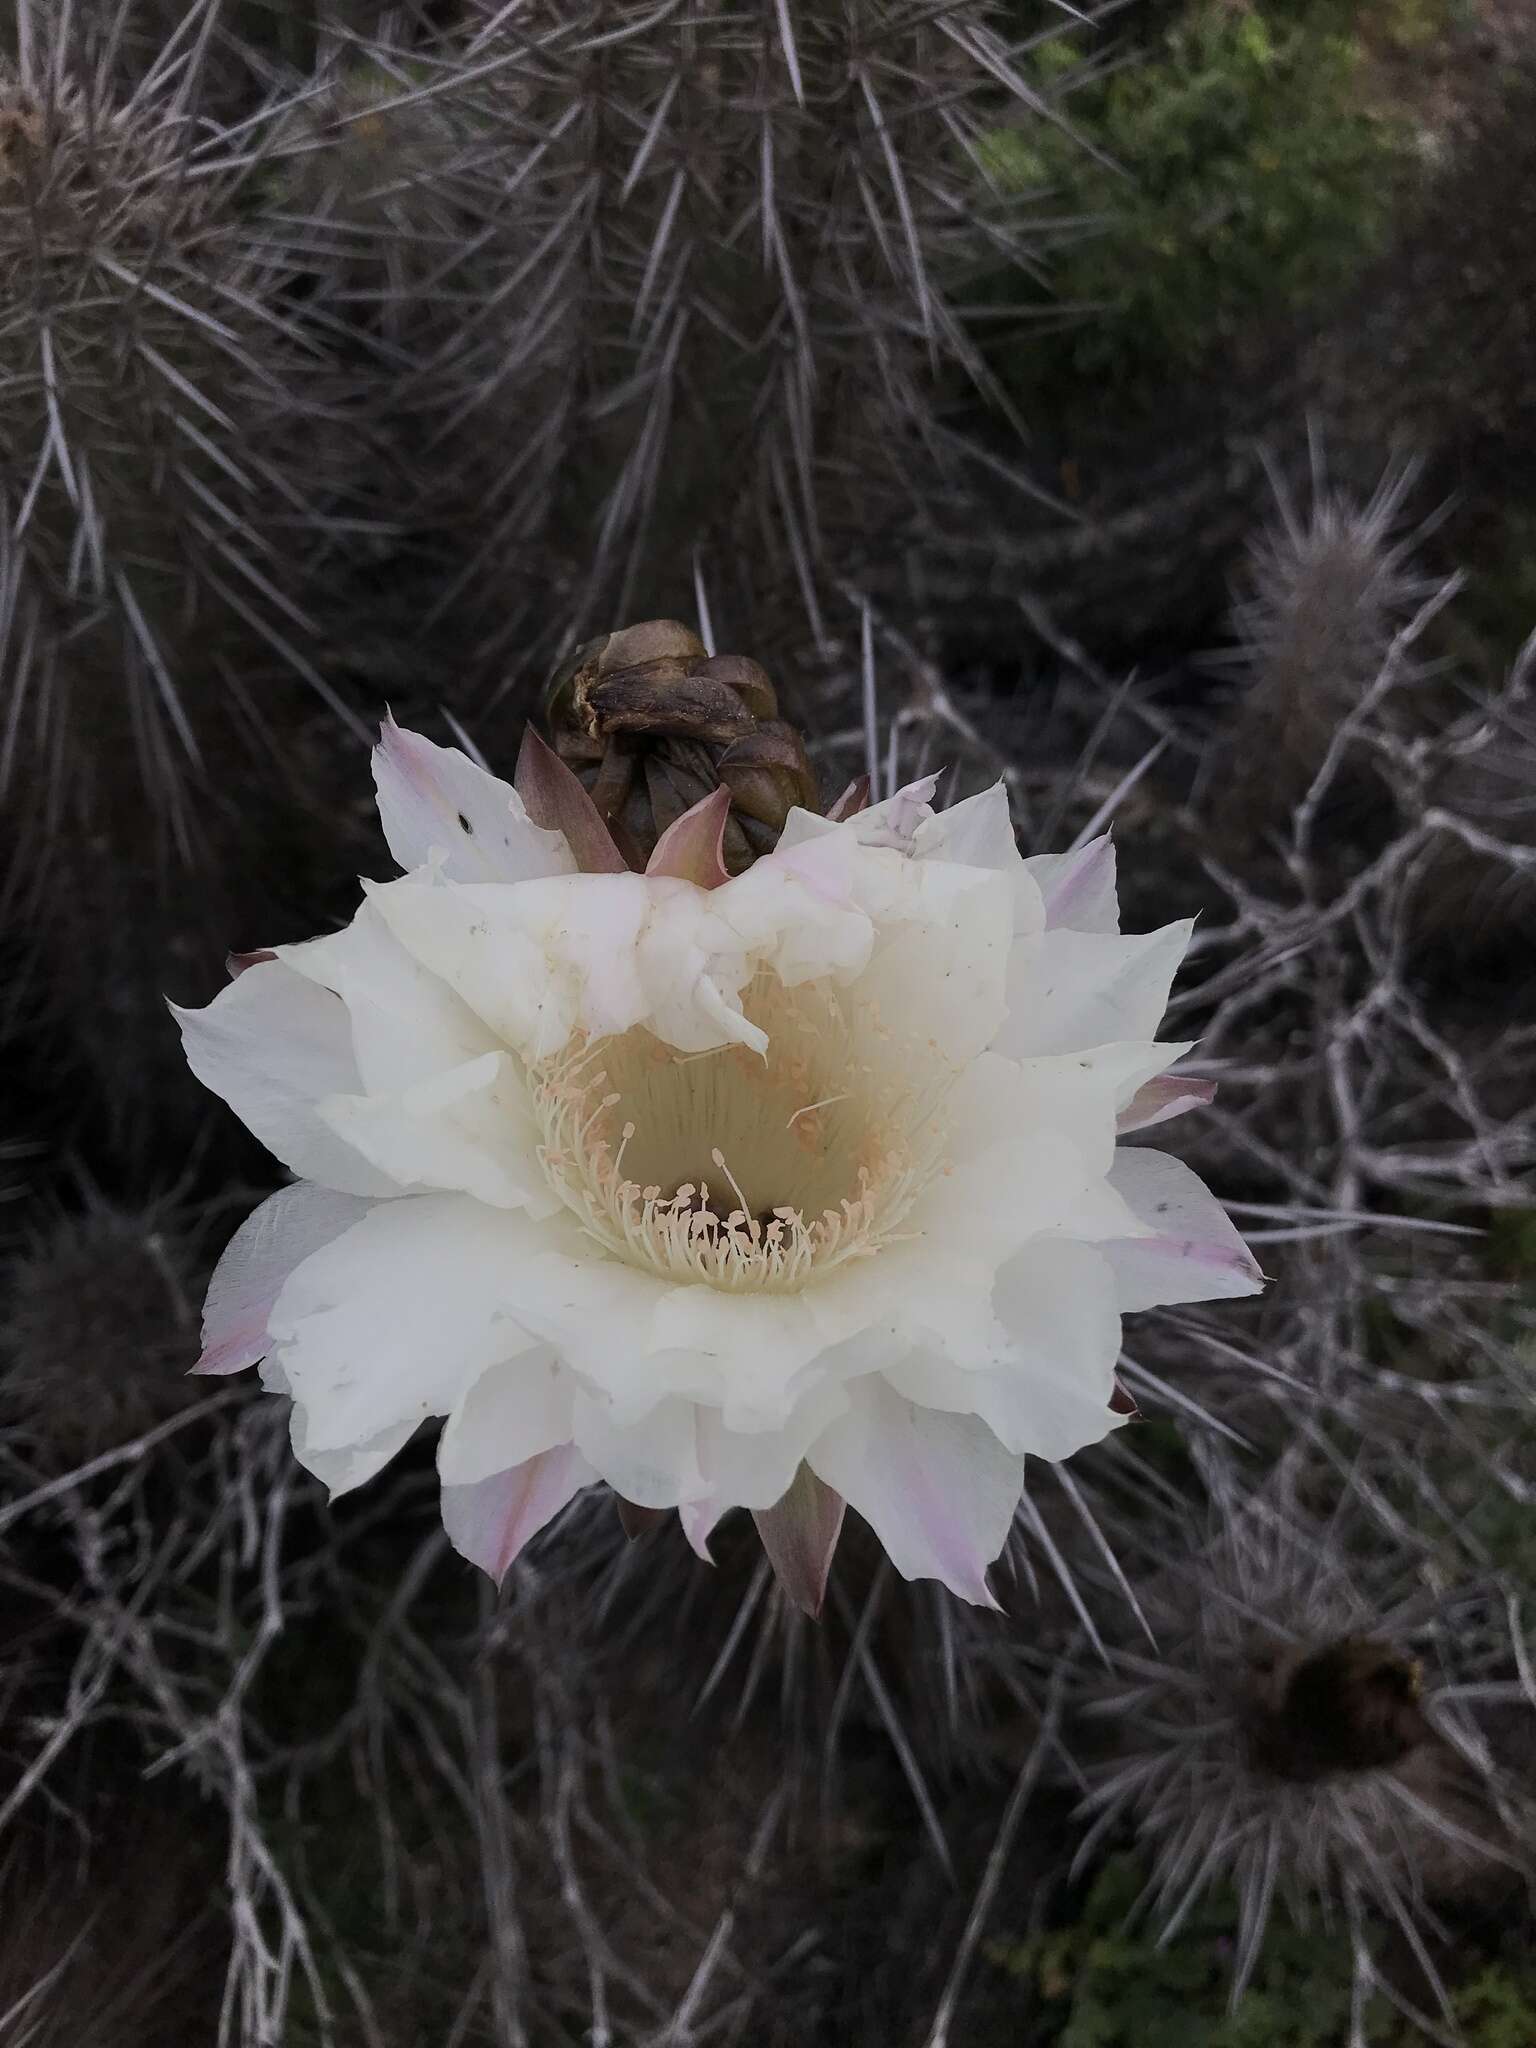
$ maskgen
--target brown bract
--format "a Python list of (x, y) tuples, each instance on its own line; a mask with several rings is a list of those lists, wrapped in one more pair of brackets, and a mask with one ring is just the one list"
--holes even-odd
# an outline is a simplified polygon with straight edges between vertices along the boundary
[(556, 750), (578, 775), (630, 867), (645, 869), (658, 840), (678, 819), (722, 785), (731, 793), (722, 846), (726, 870), (737, 874), (774, 846), (791, 807), (821, 809), (816, 783), (800, 733), (780, 716), (776, 692), (764, 668), (744, 655), (709, 655), (696, 635), (676, 621), (657, 620), (622, 629), (584, 644), (559, 669), (547, 689), (546, 711)]

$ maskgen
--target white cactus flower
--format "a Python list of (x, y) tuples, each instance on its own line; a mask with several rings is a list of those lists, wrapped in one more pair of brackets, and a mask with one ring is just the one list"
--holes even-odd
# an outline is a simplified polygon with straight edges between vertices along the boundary
[(403, 878), (376, 885), (341, 933), (250, 957), (206, 1010), (178, 1013), (192, 1069), (299, 1178), (256, 1210), (227, 1249), (209, 1289), (200, 1371), (224, 1374), (261, 1361), (264, 1384), (292, 1396), (295, 1455), (339, 1493), (372, 1477), (428, 1417), (447, 1417), (438, 1450), (444, 1523), (457, 1549), (496, 1577), (580, 1488), (601, 1479), (632, 1505), (678, 1511), (696, 1550), (731, 1507), (753, 1510), (778, 1573), (803, 1606), (818, 1606), (846, 1501), (865, 1517), (899, 1570), (990, 1605), (986, 1572), (1007, 1539), (1027, 1456), (1064, 1460), (1124, 1420), (1114, 1378), (1123, 1312), (1257, 1291), (1259, 1269), (1213, 1197), (1183, 1164), (1115, 1138), (1210, 1098), (1210, 1086), (1166, 1071), (1189, 1047), (1154, 1040), (1190, 925), (1121, 937), (1109, 841), (1060, 857), (1020, 858), (1002, 785), (936, 814), (928, 781), (840, 821), (794, 811), (777, 850), (733, 879), (719, 865), (725, 790), (672, 826), (643, 875), (626, 871), (577, 781), (536, 741), (525, 747), (517, 788), (391, 723), (374, 758), (381, 822)]

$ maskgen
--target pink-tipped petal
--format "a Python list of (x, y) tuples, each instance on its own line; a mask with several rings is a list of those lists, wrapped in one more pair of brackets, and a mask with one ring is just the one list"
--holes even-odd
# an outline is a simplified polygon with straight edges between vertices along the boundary
[(1215, 1097), (1217, 1085), (1214, 1081), (1167, 1073), (1142, 1084), (1129, 1102), (1117, 1115), (1116, 1130), (1122, 1135), (1151, 1127), (1171, 1119), (1193, 1108), (1207, 1106)]
[(627, 867), (607, 827), (581, 782), (559, 755), (529, 726), (525, 732), (515, 772), (515, 788), (534, 824), (562, 834), (581, 873), (626, 873)]
[(274, 1193), (245, 1220), (222, 1254), (209, 1284), (202, 1326), (203, 1352), (191, 1372), (209, 1376), (229, 1375), (257, 1363), (268, 1350), (267, 1326), (271, 1311), (286, 1280), (304, 1260), (334, 1240), (369, 1212), (370, 1201), (302, 1181)]
[(1022, 1487), (1023, 1459), (1007, 1451), (988, 1426), (973, 1415), (924, 1409), (899, 1395), (877, 1374), (849, 1383), (850, 1413), (831, 1424), (806, 1457), (816, 1474), (869, 1522), (897, 1570), (906, 1578), (936, 1578), (966, 1601), (996, 1609), (985, 1575), (1005, 1544)]
[(865, 774), (854, 779), (828, 809), (825, 815), (829, 821), (841, 822), (866, 809), (870, 803), (871, 785), (869, 776)]
[(705, 1563), (714, 1564), (709, 1545), (709, 1538), (727, 1510), (726, 1505), (714, 1500), (681, 1503), (678, 1513), (685, 1537), (694, 1553)]
[(392, 857), (408, 873), (441, 856), (441, 875), (454, 882), (519, 881), (572, 871), (573, 855), (557, 832), (530, 818), (521, 797), (507, 783), (488, 773), (456, 748), (444, 748), (395, 724), (392, 716), (385, 719), (372, 763), (381, 822)]
[(690, 882), (704, 889), (716, 889), (730, 879), (723, 860), (723, 836), (731, 805), (730, 791), (723, 785), (682, 814), (660, 835), (646, 867), (647, 876), (665, 876)]
[(1264, 1281), (1259, 1265), (1214, 1196), (1181, 1160), (1148, 1148), (1128, 1147), (1118, 1150), (1108, 1184), (1151, 1235), (1104, 1240), (1098, 1247), (1114, 1268), (1122, 1313), (1169, 1304), (1239, 1297), (1261, 1292)]
[(1047, 931), (1061, 928), (1104, 934), (1119, 932), (1119, 913), (1116, 886), (1116, 857), (1112, 841), (1106, 833), (1068, 854), (1035, 856), (1024, 863), (1040, 889), (1045, 908)]
[(546, 1450), (523, 1463), (472, 1484), (442, 1487), (441, 1509), (444, 1528), (455, 1549), (500, 1585), (522, 1548), (563, 1509), (581, 1488), (593, 1482), (597, 1476), (572, 1444)]
[(277, 954), (270, 949), (258, 949), (245, 952), (232, 952), (226, 956), (226, 968), (231, 980), (237, 979), (241, 973), (255, 966), (276, 960)]
[(824, 1600), (831, 1564), (842, 1527), (846, 1505), (843, 1497), (818, 1478), (808, 1465), (802, 1464), (788, 1492), (772, 1507), (754, 1511), (754, 1522), (778, 1581), (789, 1598), (813, 1619), (819, 1616)]

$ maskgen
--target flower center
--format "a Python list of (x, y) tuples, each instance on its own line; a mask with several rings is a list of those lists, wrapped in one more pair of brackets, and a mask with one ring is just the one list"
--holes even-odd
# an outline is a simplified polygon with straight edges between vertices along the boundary
[(579, 1038), (531, 1070), (532, 1099), (542, 1133), (540, 1157), (552, 1185), (597, 1240), (616, 1257), (673, 1279), (733, 1291), (788, 1292), (899, 1237), (916, 1196), (941, 1165), (943, 1101), (956, 1076), (934, 1046), (904, 1040), (884, 1025), (875, 1007), (817, 981), (792, 988), (761, 972), (744, 993), (743, 1010), (769, 1037), (766, 1055), (737, 1044), (703, 1053), (681, 1054), (642, 1027), (602, 1039)]

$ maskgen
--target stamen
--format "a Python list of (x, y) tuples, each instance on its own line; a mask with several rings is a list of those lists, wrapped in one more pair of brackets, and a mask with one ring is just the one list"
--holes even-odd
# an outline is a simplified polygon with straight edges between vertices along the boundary
[(808, 1104), (794, 1112), (788, 1120), (785, 1128), (792, 1128), (799, 1119), (814, 1112), (834, 1105), (839, 1102), (850, 1099), (849, 1092), (827, 1097), (819, 1101)]
[[(573, 1038), (563, 1051), (529, 1069), (532, 1105), (541, 1128), (540, 1159), (552, 1185), (592, 1237), (617, 1258), (678, 1281), (733, 1291), (791, 1292), (906, 1235), (902, 1225), (923, 1187), (944, 1167), (942, 1106), (956, 1075), (930, 1045), (894, 1038), (872, 1007), (813, 984), (787, 989), (765, 971), (744, 991), (743, 1011), (767, 1033), (769, 1050), (761, 1057), (738, 1045), (681, 1055), (641, 1028), (606, 1039)], [(688, 1176), (705, 1156), (729, 1189), (733, 1207), (714, 1202), (708, 1181)]]

